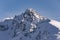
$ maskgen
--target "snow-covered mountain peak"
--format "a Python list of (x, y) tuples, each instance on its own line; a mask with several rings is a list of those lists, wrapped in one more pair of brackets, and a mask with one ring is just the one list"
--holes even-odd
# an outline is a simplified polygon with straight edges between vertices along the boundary
[(19, 22), (21, 20), (22, 21), (26, 21), (35, 23), (40, 22), (47, 20), (48, 19), (42, 16), (33, 9), (32, 8), (28, 9), (30, 8), (26, 9), (26, 11), (20, 15), (14, 17), (16, 18), (13, 18)]
[[(6, 18), (6, 20), (2, 22), (0, 22), (0, 40), (56, 40), (60, 40), (60, 33), (59, 35), (60, 31), (60, 22), (54, 21), (56, 20), (51, 20), (40, 15), (38, 14), (40, 13), (38, 13), (34, 10), (31, 8), (30, 9), (26, 9), (26, 11), (20, 15), (18, 15), (12, 18)], [(57, 39), (57, 38), (58, 38), (59, 39)]]

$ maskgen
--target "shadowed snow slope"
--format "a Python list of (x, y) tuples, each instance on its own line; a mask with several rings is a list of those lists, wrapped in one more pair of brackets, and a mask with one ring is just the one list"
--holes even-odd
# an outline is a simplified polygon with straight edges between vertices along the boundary
[(6, 21), (0, 22), (0, 40), (60, 40), (60, 22), (53, 20), (51, 20), (40, 15), (34, 10), (32, 8), (30, 9), (26, 9), (26, 11), (20, 15), (16, 16), (12, 19), (9, 18), (7, 19), (4, 20)]

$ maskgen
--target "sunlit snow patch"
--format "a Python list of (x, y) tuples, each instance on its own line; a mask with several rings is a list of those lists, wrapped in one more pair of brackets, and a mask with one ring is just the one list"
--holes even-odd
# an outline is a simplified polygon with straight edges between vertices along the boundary
[(59, 28), (60, 31), (60, 22), (53, 20), (52, 19), (49, 23)]

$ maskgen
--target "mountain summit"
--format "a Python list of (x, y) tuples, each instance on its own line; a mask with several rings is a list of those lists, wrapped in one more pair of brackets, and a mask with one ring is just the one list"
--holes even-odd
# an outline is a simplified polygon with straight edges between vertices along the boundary
[(9, 18), (10, 19), (6, 19), (2, 22), (0, 22), (0, 40), (60, 40), (60, 22), (53, 20), (51, 20), (42, 16), (36, 12), (36, 11), (31, 8), (29, 9), (30, 8), (26, 9), (26, 11), (20, 15), (18, 15), (11, 19)]

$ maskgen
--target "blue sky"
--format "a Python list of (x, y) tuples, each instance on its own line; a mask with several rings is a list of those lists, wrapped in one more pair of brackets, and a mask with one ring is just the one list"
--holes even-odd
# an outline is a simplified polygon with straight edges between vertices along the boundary
[(0, 20), (4, 18), (13, 16), (19, 14), (20, 14), (25, 11), (26, 8), (32, 8), (36, 10), (37, 12), (46, 17), (57, 20), (58, 21), (60, 21), (60, 0), (0, 0)]

